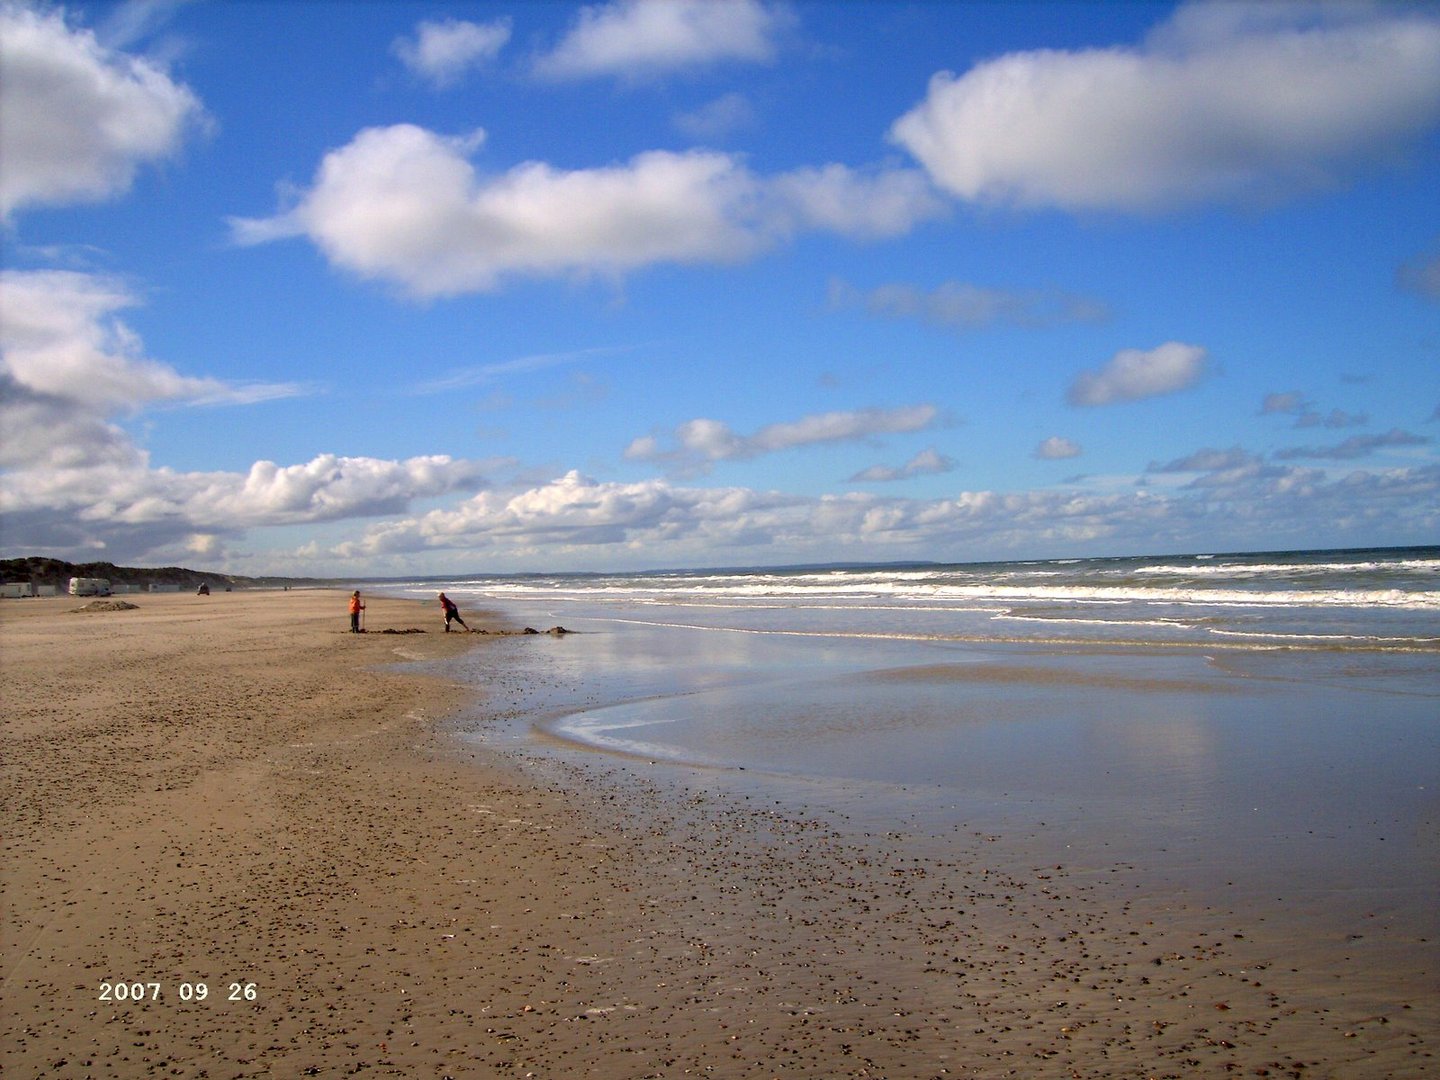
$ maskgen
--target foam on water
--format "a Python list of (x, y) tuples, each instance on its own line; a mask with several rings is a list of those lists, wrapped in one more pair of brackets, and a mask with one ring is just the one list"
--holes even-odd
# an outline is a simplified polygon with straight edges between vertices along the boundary
[[(538, 605), (572, 617), (625, 618), (642, 608), (650, 621), (666, 622), (658, 611), (674, 610), (673, 624), (772, 633), (1013, 640), (1020, 624), (1065, 624), (1067, 640), (1103, 642), (1132, 641), (1137, 630), (1152, 630), (1154, 645), (1203, 644), (1224, 636), (1232, 645), (1322, 647), (1339, 642), (1382, 649), (1435, 649), (1440, 615), (1440, 548), (1101, 559), (1068, 559), (978, 564), (820, 567), (474, 577), (439, 582), (451, 595), (481, 604)], [(421, 594), (435, 585), (403, 582), (402, 590)]]

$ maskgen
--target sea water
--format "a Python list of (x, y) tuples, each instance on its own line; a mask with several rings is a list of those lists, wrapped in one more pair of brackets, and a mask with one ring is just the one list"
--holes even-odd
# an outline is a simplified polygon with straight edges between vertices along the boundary
[(875, 827), (1040, 829), (1072, 849), (1127, 851), (1197, 882), (1223, 879), (1255, 890), (1386, 899), (1422, 915), (1440, 888), (1440, 547), (961, 564), (860, 565), (593, 574), (479, 575), (388, 584), (386, 591), (427, 599), (441, 588), (465, 608), (495, 610), (508, 622), (544, 630), (562, 624), (573, 635), (507, 639), (465, 669), (486, 694), (470, 728), (477, 739), (576, 754), (619, 755), (640, 764), (706, 770), (707, 783), (766, 789), (784, 800), (843, 807)]
[[(633, 625), (681, 626), (757, 633), (967, 642), (1240, 646), (1248, 645), (1398, 651), (1440, 649), (1440, 547), (1139, 558), (1041, 560), (1009, 563), (872, 565), (590, 574), (476, 576), (440, 581), (438, 587), (471, 604)], [(412, 582), (408, 590), (423, 596), (431, 587)]]
[[(572, 646), (548, 652), (545, 662), (576, 690), (535, 705), (546, 731), (600, 748), (707, 764), (742, 764), (755, 756), (746, 747), (783, 740), (807, 745), (806, 758), (794, 768), (824, 767), (809, 729), (823, 730), (825, 742), (873, 742), (880, 731), (894, 732), (896, 707), (875, 708), (875, 697), (909, 696), (901, 712), (933, 738), (973, 739), (974, 731), (1024, 709), (1021, 699), (1060, 698), (1051, 704), (1073, 715), (1095, 698), (1113, 715), (1127, 711), (1122, 701), (1166, 691), (1180, 700), (1285, 687), (1294, 695), (1324, 685), (1336, 694), (1387, 695), (1372, 711), (1402, 711), (1397, 696), (1435, 702), (1440, 689), (1440, 547), (1039, 561), (953, 565), (924, 564), (482, 576), (390, 584), (386, 590), (425, 598), (441, 588), (465, 607), (496, 610), (509, 621), (564, 626), (587, 636)], [(910, 766), (866, 756), (891, 782), (907, 779)], [(929, 780), (933, 757), (921, 755), (914, 778)], [(759, 711), (750, 699), (784, 698)]]

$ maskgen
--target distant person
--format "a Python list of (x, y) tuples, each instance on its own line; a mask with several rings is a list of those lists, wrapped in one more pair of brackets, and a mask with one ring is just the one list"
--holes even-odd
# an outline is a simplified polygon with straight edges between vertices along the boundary
[(350, 632), (355, 633), (361, 632), (361, 614), (365, 608), (358, 590), (352, 593), (349, 603), (350, 623)]
[(470, 629), (461, 617), (457, 606), (442, 591), (438, 597), (444, 613), (445, 623), (445, 633), (450, 631), (452, 621), (458, 622), (468, 633)]

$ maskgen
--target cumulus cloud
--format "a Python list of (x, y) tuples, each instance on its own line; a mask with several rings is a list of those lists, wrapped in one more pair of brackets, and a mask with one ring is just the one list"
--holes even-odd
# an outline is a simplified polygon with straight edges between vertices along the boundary
[(473, 489), (480, 482), (481, 465), (440, 456), (394, 461), (321, 455), (299, 466), (259, 461), (245, 473), (186, 473), (155, 467), (114, 419), (156, 406), (245, 405), (306, 392), (296, 384), (235, 384), (212, 378), (188, 376), (146, 355), (141, 339), (118, 316), (140, 301), (123, 283), (111, 278), (61, 271), (6, 271), (0, 278), (6, 316), (0, 323), (0, 464), (5, 469), (0, 495), (6, 550), (104, 551), (138, 557), (206, 537), (235, 534), (248, 528), (310, 523), (405, 512), (413, 500)]
[[(1, 551), (18, 555), (39, 549), (142, 562), (151, 552), (196, 552), (208, 558), (244, 530), (377, 518), (354, 539), (325, 549), (312, 542), (294, 561), (326, 574), (341, 566), (398, 571), (483, 557), (496, 567), (531, 565), (538, 556), (550, 563), (603, 567), (823, 558), (992, 557), (1097, 543), (1109, 551), (1195, 545), (1215, 536), (1213, 521), (1223, 516), (1223, 538), (1238, 547), (1325, 542), (1338, 546), (1434, 535), (1440, 527), (1440, 465), (1326, 475), (1325, 470), (1253, 463), (1209, 473), (1176, 492), (965, 491), (944, 499), (908, 499), (865, 493), (812, 497), (734, 487), (696, 487), (657, 480), (629, 483), (595, 481), (573, 471), (537, 486), (501, 492), (485, 485), (483, 464), (431, 456), (391, 462), (326, 454), (293, 466), (260, 461), (245, 472), (179, 473), (122, 460), (79, 468), (54, 467), (9, 474), (0, 489)], [(415, 514), (404, 509), (412, 501), (465, 491), (480, 488), (458, 502)], [(278, 557), (272, 554), (253, 570), (270, 570)]]
[(194, 544), (194, 537), (237, 536), (251, 529), (318, 523), (405, 513), (413, 501), (476, 488), (481, 483), (479, 464), (436, 455), (396, 461), (323, 454), (303, 464), (282, 466), (266, 461), (256, 462), (246, 473), (222, 472), (186, 473), (148, 467), (143, 460), (77, 468), (31, 467), (9, 474), (0, 496), (0, 513), (5, 517), (4, 550), (12, 552), (41, 549), (67, 551), (105, 550), (116, 558), (142, 558), (149, 553)]
[(204, 497), (191, 505), (196, 524), (209, 525), (230, 521), (247, 527), (265, 524), (308, 523), (402, 512), (411, 502), (477, 485), (481, 477), (479, 464), (442, 455), (420, 456), (399, 461), (323, 454), (301, 465), (281, 466), (265, 460), (254, 463), (243, 478), (229, 474), (208, 486)]
[(395, 280), (420, 295), (441, 295), (493, 288), (505, 273), (546, 275), (588, 271), (618, 273), (655, 261), (729, 261), (753, 253), (763, 240), (744, 217), (755, 182), (734, 160), (716, 153), (647, 153), (619, 166), (563, 172), (540, 163), (526, 163), (501, 176), (481, 180), (466, 157), (483, 136), (452, 140), (410, 125), (363, 130), (349, 145), (326, 155), (311, 191), (291, 213), (270, 221), (236, 223), (241, 242), (291, 233), (306, 233), (335, 264), (366, 277)]
[(157, 401), (197, 404), (246, 403), (303, 392), (296, 384), (232, 384), (213, 379), (184, 376), (166, 364), (146, 357), (139, 338), (117, 314), (140, 303), (131, 290), (117, 279), (69, 271), (0, 271), (0, 291), (5, 301), (5, 318), (0, 323), (0, 364), (14, 382), (32, 392), (100, 412), (132, 410)]
[(1378, 5), (1188, 4), (1139, 47), (1020, 52), (989, 60), (960, 75), (943, 71), (932, 77), (925, 99), (893, 125), (891, 137), (925, 166), (937, 184), (962, 199), (1029, 206), (1136, 211), (1214, 202), (1256, 203), (1339, 184), (1373, 163), (1391, 161), (1440, 120), (1440, 19), (1423, 8)]
[(929, 289), (903, 283), (889, 283), (864, 291), (836, 278), (829, 284), (829, 301), (833, 308), (859, 307), (875, 316), (918, 320), (934, 325), (963, 330), (978, 329), (998, 324), (1037, 328), (1063, 323), (1100, 321), (1107, 317), (1109, 311), (1101, 301), (1056, 290), (1004, 290), (951, 281)]
[(676, 486), (660, 480), (629, 484), (597, 482), (572, 472), (543, 487), (510, 495), (486, 491), (453, 510), (374, 526), (361, 541), (339, 547), (335, 554), (346, 559), (431, 550), (497, 551), (542, 545), (574, 551), (600, 547), (616, 554), (630, 552), (652, 558), (658, 549), (677, 554), (748, 551), (815, 553), (817, 537), (823, 537), (823, 550), (855, 552), (890, 546), (900, 550), (946, 544), (992, 529), (997, 533), (1041, 529), (1048, 535), (1090, 531), (1106, 506), (1115, 507), (1117, 500), (972, 492), (953, 499), (928, 501), (888, 499), (867, 495), (800, 497), (735, 488), (710, 489)]
[(418, 296), (439, 296), (494, 289), (505, 276), (618, 275), (650, 264), (731, 262), (750, 257), (802, 228), (822, 228), (860, 236), (890, 235), (941, 211), (933, 192), (915, 171), (855, 171), (839, 165), (764, 178), (751, 173), (737, 157), (710, 151), (641, 153), (626, 163), (591, 169), (561, 170), (539, 162), (525, 163), (497, 176), (480, 176), (468, 158), (485, 139), (482, 131), (456, 139), (404, 124), (361, 131), (349, 144), (326, 155), (311, 187), (291, 210), (266, 219), (233, 219), (235, 241), (253, 244), (301, 234), (310, 238), (335, 265), (364, 277), (392, 281)]
[(1301, 546), (1322, 536), (1337, 544), (1373, 542), (1378, 527), (1388, 536), (1432, 536), (1440, 521), (1440, 466), (1365, 472), (1329, 480), (1321, 470), (1275, 466), (1237, 470), (1164, 496), (1141, 490), (1117, 493), (967, 491), (945, 499), (906, 499), (859, 492), (840, 496), (804, 497), (740, 488), (699, 488), (655, 480), (636, 483), (600, 482), (572, 472), (538, 487), (516, 492), (483, 491), (456, 507), (372, 525), (361, 538), (326, 553), (333, 560), (392, 560), (397, 567), (427, 555), (485, 557), (500, 563), (541, 550), (584, 566), (683, 565), (729, 558), (747, 561), (814, 558), (917, 557), (982, 552), (988, 557), (1099, 542), (1110, 550), (1194, 544), (1215, 514), (1225, 514), (1225, 539), (1244, 547), (1285, 542)]
[(740, 488), (703, 489), (676, 487), (659, 480), (636, 483), (597, 482), (572, 471), (544, 485), (519, 492), (482, 492), (455, 507), (373, 526), (362, 539), (338, 549), (343, 558), (368, 558), (376, 555), (440, 549), (486, 550), (548, 546), (559, 548), (613, 547), (620, 550), (670, 542), (681, 545), (712, 544), (719, 548), (762, 542), (794, 509), (798, 526), (806, 500)]
[(1034, 452), (1035, 457), (1044, 460), (1056, 460), (1073, 458), (1081, 455), (1082, 450), (1079, 444), (1067, 438), (1056, 436), (1051, 436), (1039, 443)]
[(768, 425), (748, 436), (738, 434), (722, 421), (704, 418), (687, 421), (677, 426), (666, 442), (654, 436), (636, 438), (625, 451), (626, 459), (669, 463), (699, 468), (720, 460), (741, 460), (812, 444), (865, 440), (879, 435), (919, 431), (935, 426), (940, 420), (940, 412), (934, 405), (924, 404), (890, 409), (875, 408), (810, 415), (797, 420)]
[(213, 378), (188, 376), (145, 354), (142, 341), (118, 316), (139, 300), (116, 279), (64, 271), (6, 271), (0, 278), (6, 316), (0, 324), (0, 464), (5, 468), (0, 493), (6, 549), (122, 552), (138, 557), (150, 551), (256, 527), (319, 522), (405, 512), (412, 501), (477, 487), (482, 466), (437, 455), (396, 461), (321, 455), (299, 466), (257, 461), (246, 473), (185, 473), (155, 467), (114, 419), (154, 406), (245, 405), (306, 392), (295, 384), (234, 384)]
[(701, 67), (723, 62), (768, 63), (776, 56), (778, 36), (792, 21), (783, 7), (763, 4), (756, 0), (617, 0), (611, 3), (582, 8), (574, 24), (554, 50), (536, 59), (535, 73), (548, 78), (571, 79), (613, 75), (627, 78)]
[(90, 30), (69, 27), (62, 11), (44, 11), (9, 1), (0, 3), (0, 73), (0, 220), (7, 221), (15, 211), (28, 207), (101, 201), (128, 191), (140, 166), (174, 157), (188, 132), (205, 121), (204, 111), (196, 95), (150, 61), (104, 48)]
[[(531, 488), (508, 491), (484, 489), (453, 506), (375, 521), (356, 539), (325, 549), (309, 544), (306, 559), (315, 572), (332, 572), (336, 566), (400, 569), (484, 557), (491, 565), (524, 567), (542, 553), (546, 561), (597, 567), (820, 558), (987, 557), (1096, 544), (1109, 551), (1191, 546), (1221, 537), (1238, 547), (1324, 542), (1338, 546), (1434, 535), (1440, 527), (1440, 465), (1326, 475), (1322, 469), (1254, 465), (1206, 476), (1176, 492), (966, 491), (945, 499), (908, 499), (864, 493), (812, 498), (736, 487), (704, 488), (655, 480), (633, 483), (595, 481), (573, 472)], [(117, 559), (160, 546), (214, 545), (214, 536), (234, 536), (234, 525), (214, 518), (236, 512), (247, 527), (383, 505), (384, 498), (366, 498), (358, 483), (349, 500), (316, 501), (332, 468), (348, 469), (347, 459), (319, 459), (310, 465), (246, 475), (125, 474), (107, 502), (102, 493), (57, 510), (57, 500), (30, 500), (23, 511), (13, 504), (20, 491), (10, 484), (0, 491), (7, 550), (104, 550)], [(215, 487), (206, 514), (182, 497), (208, 485)], [(409, 462), (377, 463), (378, 480), (406, 473)], [(1209, 531), (1223, 514), (1224, 534)]]
[(142, 457), (122, 429), (107, 420), (102, 413), (76, 407), (76, 403), (59, 395), (38, 391), (18, 381), (7, 371), (0, 371), (0, 468), (11, 469), (35, 466), (47, 469), (80, 469), (97, 466), (117, 466), (134, 467), (142, 464)]
[(785, 234), (807, 228), (856, 237), (889, 237), (905, 234), (920, 220), (939, 217), (946, 209), (922, 174), (913, 170), (887, 168), (857, 169), (834, 163), (823, 166), (795, 170), (760, 182), (766, 213), (773, 226)]
[(1394, 428), (1384, 434), (1353, 436), (1337, 444), (1325, 446), (1302, 446), (1286, 448), (1276, 451), (1274, 456), (1281, 460), (1309, 459), (1326, 460), (1349, 460), (1362, 457), (1381, 449), (1427, 445), (1432, 441), (1427, 437), (1414, 434), (1398, 428)]
[(892, 482), (906, 479), (916, 476), (942, 474), (953, 471), (956, 467), (956, 462), (948, 456), (940, 453), (933, 447), (921, 451), (900, 467), (878, 465), (872, 466), (851, 476), (848, 482)]
[(1202, 347), (1176, 342), (1168, 342), (1148, 351), (1133, 349), (1121, 350), (1099, 370), (1082, 372), (1071, 385), (1067, 398), (1072, 405), (1093, 406), (1141, 399), (1178, 392), (1194, 385), (1205, 376), (1208, 352)]
[(414, 37), (401, 37), (393, 43), (392, 50), (408, 69), (438, 89), (444, 89), (458, 84), (468, 72), (494, 59), (510, 39), (512, 25), (508, 19), (482, 24), (448, 18), (436, 21), (422, 21), (417, 27)]

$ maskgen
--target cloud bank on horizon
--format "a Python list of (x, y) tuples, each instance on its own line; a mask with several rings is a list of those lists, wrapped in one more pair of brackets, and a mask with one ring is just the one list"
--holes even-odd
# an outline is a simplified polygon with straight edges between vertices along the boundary
[(241, 573), (370, 574), (911, 558), (951, 559), (1426, 543), (1440, 536), (1440, 362), (1440, 15), (1426, 5), (1184, 3), (1173, 8), (1037, 7), (1019, 21), (972, 7), (680, 0), (476, 8), (312, 7), (280, 48), (246, 5), (47, 4), (0, 0), (0, 467), (0, 553), (158, 563), (185, 561)]

